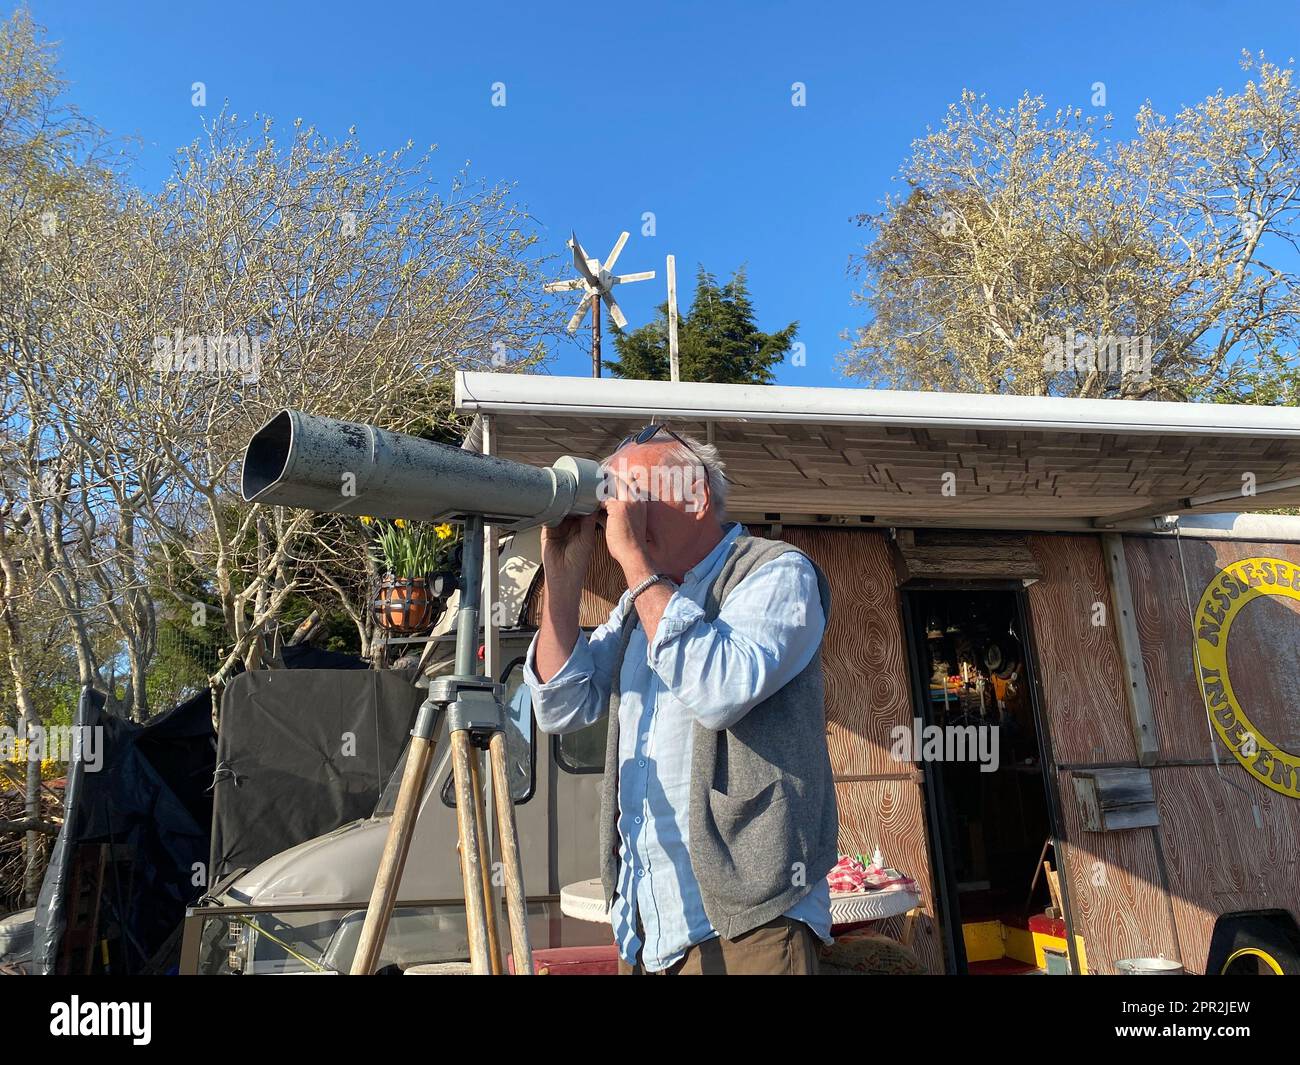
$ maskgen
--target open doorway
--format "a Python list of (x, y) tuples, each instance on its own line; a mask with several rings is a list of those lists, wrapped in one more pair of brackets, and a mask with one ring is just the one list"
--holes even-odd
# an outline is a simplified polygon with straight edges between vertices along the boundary
[(1015, 589), (941, 588), (906, 592), (917, 710), (907, 752), (926, 771), (932, 845), (939, 853), (937, 879), (944, 894), (940, 907), (956, 971), (977, 974), (1016, 974), (1048, 971), (1065, 953), (1065, 932), (1057, 883), (1043, 868), (1044, 857), (1054, 866), (1049, 798), (1043, 767), (1044, 748), (1035, 711), (1033, 680), (1022, 593)]

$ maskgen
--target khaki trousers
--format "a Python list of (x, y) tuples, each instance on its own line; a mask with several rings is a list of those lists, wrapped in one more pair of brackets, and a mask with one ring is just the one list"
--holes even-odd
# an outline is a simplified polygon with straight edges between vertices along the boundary
[[(730, 941), (719, 937), (691, 946), (682, 958), (664, 970), (648, 973), (643, 967), (639, 957), (634, 965), (618, 959), (618, 975), (818, 975), (818, 938), (804, 922), (781, 916)], [(638, 920), (638, 935), (644, 942), (644, 935)]]

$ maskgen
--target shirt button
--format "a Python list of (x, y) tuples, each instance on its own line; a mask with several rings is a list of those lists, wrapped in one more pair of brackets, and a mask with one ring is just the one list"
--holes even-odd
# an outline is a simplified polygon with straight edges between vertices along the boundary
[(646, 764), (644, 760), (638, 760), (638, 766), (643, 768)]
[(640, 824), (642, 820), (640, 816), (636, 816), (635, 818), (634, 816), (634, 823), (639, 824)]
[(644, 876), (644, 870), (642, 869), (638, 869), (636, 874), (639, 878)]

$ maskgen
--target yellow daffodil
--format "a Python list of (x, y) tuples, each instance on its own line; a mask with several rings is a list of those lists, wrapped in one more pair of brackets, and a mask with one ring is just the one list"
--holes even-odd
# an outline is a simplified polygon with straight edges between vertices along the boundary
[(404, 519), (395, 519), (394, 523), (397, 528), (405, 528), (407, 525), (407, 521)]
[(373, 517), (367, 516), (360, 516), (360, 520), (362, 524), (366, 526), (370, 526), (374, 521)]
[(445, 540), (453, 536), (454, 530), (450, 524), (444, 523), (434, 527), (434, 531), (440, 540)]

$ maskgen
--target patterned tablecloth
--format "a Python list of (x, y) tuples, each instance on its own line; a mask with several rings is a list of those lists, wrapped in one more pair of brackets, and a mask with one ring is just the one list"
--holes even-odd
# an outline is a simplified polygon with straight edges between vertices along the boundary
[(608, 911), (604, 902), (602, 883), (599, 877), (574, 883), (561, 887), (560, 898), (561, 912), (565, 915), (579, 920), (609, 923)]
[(831, 910), (832, 926), (838, 926), (880, 920), (906, 913), (921, 903), (919, 892), (900, 885), (866, 892), (847, 894), (831, 894)]

